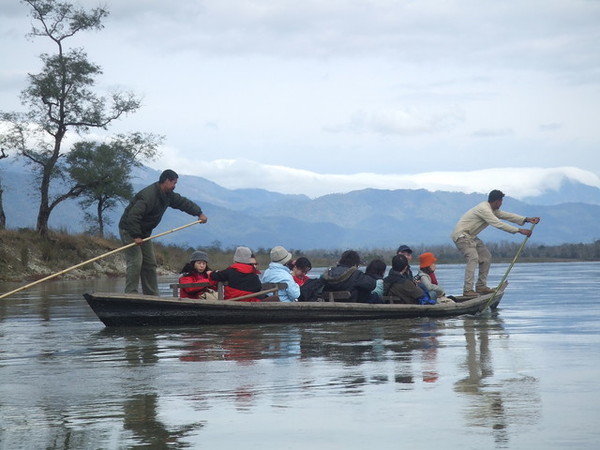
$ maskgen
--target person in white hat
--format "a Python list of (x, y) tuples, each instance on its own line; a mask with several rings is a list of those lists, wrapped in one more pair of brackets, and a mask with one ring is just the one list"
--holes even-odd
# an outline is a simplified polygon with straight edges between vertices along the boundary
[[(235, 298), (258, 292), (262, 289), (261, 281), (252, 262), (253, 256), (251, 249), (245, 246), (241, 246), (236, 248), (233, 259), (234, 263), (226, 269), (218, 271), (214, 271), (210, 273), (210, 279), (215, 281), (228, 282), (224, 289), (224, 297), (226, 300)], [(256, 297), (250, 297), (239, 301), (250, 302), (260, 302), (262, 298)]]
[(276, 246), (271, 250), (270, 255), (271, 261), (268, 268), (264, 272), (262, 280), (263, 283), (287, 283), (287, 288), (278, 290), (279, 301), (283, 302), (292, 302), (296, 301), (300, 295), (300, 288), (293, 278), (291, 270), (286, 265), (292, 258), (292, 254), (283, 247), (281, 246)]

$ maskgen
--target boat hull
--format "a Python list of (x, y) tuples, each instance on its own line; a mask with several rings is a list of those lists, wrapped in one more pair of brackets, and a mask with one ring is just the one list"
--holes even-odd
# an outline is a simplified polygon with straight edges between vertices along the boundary
[(90, 293), (84, 294), (85, 299), (101, 321), (108, 327), (119, 326), (158, 326), (277, 323), (398, 319), (421, 317), (450, 317), (468, 314), (477, 314), (488, 308), (496, 309), (504, 293), (503, 289), (496, 294), (491, 303), (492, 294), (482, 296), (453, 303), (429, 305), (344, 303), (340, 302), (295, 302), (291, 303), (273, 302), (248, 302), (195, 300), (141, 295), (136, 294)]

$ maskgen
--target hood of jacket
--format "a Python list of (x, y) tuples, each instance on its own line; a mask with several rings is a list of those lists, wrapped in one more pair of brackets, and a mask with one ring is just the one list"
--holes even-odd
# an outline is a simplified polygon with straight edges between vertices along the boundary
[(242, 263), (234, 263), (229, 267), (241, 273), (247, 274), (254, 273), (255, 269), (253, 265)]
[(338, 265), (339, 266), (331, 267), (321, 276), (324, 280), (330, 283), (341, 283), (349, 279), (352, 275), (357, 269), (356, 267), (350, 267)]

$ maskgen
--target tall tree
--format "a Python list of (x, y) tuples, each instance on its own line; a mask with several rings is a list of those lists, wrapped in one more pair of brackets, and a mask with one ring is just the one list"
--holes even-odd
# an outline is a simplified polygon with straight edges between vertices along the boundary
[(23, 113), (3, 113), (1, 119), (7, 123), (9, 128), (2, 141), (13, 148), (33, 166), (39, 183), (40, 202), (36, 228), (41, 235), (47, 235), (49, 218), (52, 211), (62, 201), (80, 196), (86, 187), (78, 183), (68, 183), (64, 191), (55, 193), (51, 188), (52, 181), (63, 176), (59, 160), (65, 153), (63, 146), (65, 136), (70, 129), (81, 135), (92, 129), (106, 129), (109, 124), (123, 115), (138, 110), (141, 101), (131, 93), (114, 92), (108, 98), (96, 95), (91, 89), (95, 83), (95, 77), (101, 73), (100, 67), (90, 62), (82, 48), (67, 49), (64, 42), (81, 31), (103, 29), (102, 20), (108, 15), (108, 11), (101, 7), (87, 11), (69, 3), (52, 0), (21, 0), (31, 7), (33, 22), (31, 36), (49, 38), (56, 46), (56, 54), (42, 54), (43, 69), (37, 74), (29, 74), (29, 85), (21, 94), (21, 103), (29, 109)]
[(116, 207), (118, 203), (129, 199), (134, 195), (130, 180), (132, 168), (142, 166), (142, 161), (153, 160), (157, 155), (157, 149), (164, 138), (151, 134), (133, 133), (129, 135), (119, 135), (109, 144), (102, 144), (86, 141), (76, 143), (66, 158), (66, 171), (77, 184), (87, 186), (82, 192), (80, 204), (85, 210), (95, 204), (95, 214), (86, 212), (84, 219), (89, 226), (87, 231), (104, 238), (105, 225), (111, 225), (104, 213)]

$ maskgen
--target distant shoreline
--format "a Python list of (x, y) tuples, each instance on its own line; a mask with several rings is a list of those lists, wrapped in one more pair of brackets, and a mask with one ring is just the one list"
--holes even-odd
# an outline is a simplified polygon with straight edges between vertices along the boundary
[[(21, 282), (34, 281), (64, 270), (119, 248), (123, 245), (117, 239), (107, 239), (81, 234), (75, 235), (51, 231), (47, 239), (41, 238), (34, 230), (21, 229), (19, 230), (0, 230), (0, 281)], [(123, 253), (117, 252), (105, 258), (102, 258), (66, 273), (56, 279), (85, 279), (101, 277), (119, 278), (124, 276), (126, 267)], [(570, 253), (575, 248), (588, 254), (589, 258), (556, 257), (536, 256), (536, 246), (527, 247), (525, 254), (517, 262), (522, 263), (587, 262), (600, 261), (600, 242), (589, 244), (564, 244)], [(159, 273), (165, 275), (178, 274), (194, 249), (161, 244), (155, 241), (155, 249), (159, 266)], [(342, 251), (308, 250), (301, 252), (289, 249), (296, 256), (305, 255), (311, 260), (313, 267), (326, 267), (335, 265)], [(231, 265), (234, 249), (205, 248), (211, 259), (209, 266), (221, 269)], [(440, 265), (449, 264), (462, 264), (463, 260), (452, 246), (433, 246), (427, 250), (435, 252)], [(380, 258), (389, 264), (396, 249), (358, 249), (364, 261)], [(513, 248), (516, 244), (506, 245), (498, 249), (492, 244), (493, 263), (511, 263), (516, 252)], [(269, 249), (259, 249), (255, 252), (261, 267), (266, 268), (269, 262)], [(543, 246), (544, 252), (554, 248), (560, 250), (560, 246), (551, 247)], [(418, 260), (414, 258), (411, 265), (418, 266)], [(506, 252), (508, 257), (499, 253)]]

